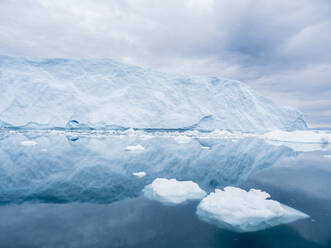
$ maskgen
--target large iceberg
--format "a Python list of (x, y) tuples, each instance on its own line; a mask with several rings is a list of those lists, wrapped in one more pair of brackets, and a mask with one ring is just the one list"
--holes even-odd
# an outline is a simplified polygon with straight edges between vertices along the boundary
[(40, 127), (44, 128), (55, 127), (65, 127), (74, 128), (94, 126), (99, 127), (122, 127), (167, 129), (172, 128), (223, 129), (243, 131), (263, 131), (276, 129), (289, 130), (306, 128), (306, 124), (300, 112), (282, 107), (256, 93), (245, 84), (237, 81), (213, 77), (198, 77), (178, 75), (173, 75), (116, 62), (110, 59), (82, 59), (78, 60), (64, 59), (30, 59), (19, 57), (0, 56), (0, 128), (9, 125), (31, 128)]
[(197, 213), (200, 218), (208, 222), (214, 223), (220, 227), (223, 228), (239, 232), (249, 232), (261, 230), (281, 224), (286, 224), (301, 219), (310, 217), (309, 216), (295, 209), (291, 208), (276, 201), (269, 199), (270, 195), (268, 193), (258, 190), (252, 189), (248, 192), (239, 188), (233, 187), (225, 187), (224, 191), (217, 189), (202, 200), (198, 206)]

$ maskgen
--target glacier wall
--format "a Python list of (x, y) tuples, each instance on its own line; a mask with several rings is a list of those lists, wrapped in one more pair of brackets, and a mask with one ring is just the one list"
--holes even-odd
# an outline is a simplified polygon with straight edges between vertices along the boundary
[(240, 131), (263, 131), (277, 129), (290, 130), (306, 128), (306, 124), (300, 112), (279, 106), (270, 100), (259, 95), (243, 83), (237, 81), (212, 77), (198, 77), (168, 74), (119, 63), (110, 59), (83, 59), (79, 60), (61, 59), (30, 59), (19, 57), (0, 56), (0, 126), (12, 125), (21, 126), (31, 123), (41, 124), (45, 127), (64, 127), (71, 119), (87, 125), (95, 125), (99, 127), (110, 125), (139, 128), (157, 128), (166, 129), (171, 128), (224, 129)]

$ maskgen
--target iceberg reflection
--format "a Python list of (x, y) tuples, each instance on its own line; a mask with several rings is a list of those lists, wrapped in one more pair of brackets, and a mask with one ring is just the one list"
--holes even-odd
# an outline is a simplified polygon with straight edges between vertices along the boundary
[[(83, 136), (73, 142), (66, 140), (66, 133), (50, 133), (41, 135), (16, 133), (3, 136), (0, 143), (0, 204), (17, 203), (28, 201), (45, 202), (85, 202), (108, 203), (139, 195), (142, 189), (156, 178), (175, 178), (182, 181), (191, 180), (195, 182), (204, 190), (209, 192), (215, 188), (239, 184), (256, 172), (270, 166), (282, 157), (294, 156), (298, 153), (286, 147), (269, 144), (262, 139), (246, 138), (234, 141), (229, 139), (193, 139), (189, 143), (178, 142), (172, 137), (165, 137), (149, 135), (141, 137), (127, 135), (89, 136)], [(143, 151), (128, 151), (127, 147), (132, 147), (138, 144), (144, 147)], [(140, 171), (146, 172), (146, 176), (138, 178), (133, 174)], [(20, 144), (28, 140), (35, 142), (34, 146), (27, 146)], [(204, 150), (200, 147), (210, 147)]]

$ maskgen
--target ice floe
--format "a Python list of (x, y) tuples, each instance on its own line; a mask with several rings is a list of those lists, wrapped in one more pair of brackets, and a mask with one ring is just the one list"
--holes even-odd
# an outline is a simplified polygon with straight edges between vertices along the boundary
[(268, 139), (287, 142), (292, 142), (313, 143), (328, 143), (331, 138), (331, 133), (317, 131), (299, 130), (291, 132), (290, 132), (279, 130), (273, 130), (273, 131), (265, 133), (263, 137)]
[(144, 177), (145, 175), (146, 177), (146, 172), (142, 171), (138, 172), (133, 172), (132, 174), (137, 177), (140, 178)]
[(321, 150), (330, 150), (331, 132), (312, 130), (296, 131), (290, 132), (279, 130), (274, 130), (272, 131), (256, 137), (265, 139), (269, 143), (276, 145), (284, 145), (296, 151), (300, 151), (305, 152)]
[(35, 141), (29, 140), (25, 140), (27, 141), (23, 141), (22, 140), (21, 145), (26, 146), (33, 146), (37, 144), (37, 142)]
[(238, 232), (249, 232), (261, 230), (281, 224), (289, 223), (301, 219), (309, 217), (308, 215), (297, 210), (270, 199), (270, 195), (267, 193), (259, 190), (253, 189), (246, 191), (242, 189), (234, 187), (225, 187), (224, 191), (217, 189), (202, 200), (198, 206), (197, 210), (197, 214), (201, 219), (210, 223), (213, 223), (222, 228), (223, 228)]
[(177, 143), (182, 144), (186, 144), (191, 142), (192, 140), (193, 139), (185, 135), (180, 135), (178, 136), (177, 136), (174, 138)]
[(200, 188), (197, 184), (191, 181), (178, 181), (174, 179), (157, 178), (150, 184), (146, 186), (143, 190), (144, 196), (151, 199), (170, 204), (177, 204), (185, 202), (191, 200), (199, 200), (203, 198), (206, 194), (206, 192)]
[(127, 151), (142, 151), (146, 149), (141, 145), (139, 143), (138, 145), (128, 146), (124, 149)]

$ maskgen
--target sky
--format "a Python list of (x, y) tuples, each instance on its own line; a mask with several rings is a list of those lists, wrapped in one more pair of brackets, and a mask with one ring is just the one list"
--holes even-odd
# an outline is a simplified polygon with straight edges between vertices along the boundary
[(66, 0), (0, 0), (0, 55), (46, 58), (54, 57), (71, 58), (111, 58), (127, 63), (171, 73), (216, 76), (240, 80), (246, 83), (258, 92), (280, 104), (298, 109), (304, 113), (306, 121), (310, 127), (331, 127), (331, 1), (327, 0), (233, 0)]

